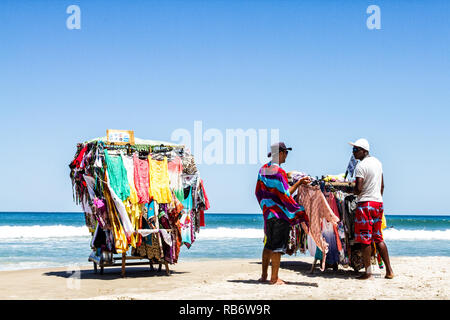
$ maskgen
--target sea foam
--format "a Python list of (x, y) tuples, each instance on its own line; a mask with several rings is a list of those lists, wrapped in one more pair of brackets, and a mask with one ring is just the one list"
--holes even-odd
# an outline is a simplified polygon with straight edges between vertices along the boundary
[(410, 241), (417, 240), (450, 240), (450, 229), (442, 230), (416, 230), (400, 229), (391, 228), (383, 230), (383, 236), (385, 240), (412, 240)]
[(201, 228), (199, 233), (195, 237), (200, 240), (205, 239), (211, 240), (218, 239), (246, 238), (248, 239), (255, 238), (263, 239), (264, 235), (264, 229), (248, 228), (235, 228), (219, 227), (217, 228), (210, 228), (212, 229), (205, 228)]
[(16, 239), (39, 238), (64, 238), (83, 237), (91, 235), (88, 229), (86, 226), (77, 227), (79, 226), (54, 225), (46, 226), (35, 225), (33, 226), (0, 226), (0, 239), (4, 240), (9, 239)]
[[(57, 225), (45, 226), (35, 225), (33, 226), (0, 226), (0, 240), (38, 238), (44, 239), (49, 238), (64, 238), (89, 237), (90, 233), (86, 226), (77, 226)], [(199, 240), (244, 239), (263, 239), (264, 235), (263, 228), (238, 228), (220, 227), (214, 228), (202, 227), (196, 237)], [(442, 230), (417, 230), (388, 228), (382, 231), (384, 239), (389, 241), (404, 240), (408, 241), (421, 240), (450, 240), (450, 229)]]
[[(398, 240), (450, 240), (450, 229), (444, 230), (414, 230), (390, 228), (383, 230), (384, 239), (393, 241)], [(221, 227), (217, 228), (201, 228), (200, 232), (197, 236), (198, 240), (204, 239), (206, 240), (234, 238), (257, 238), (262, 239), (264, 235), (263, 229), (249, 228), (232, 228)]]

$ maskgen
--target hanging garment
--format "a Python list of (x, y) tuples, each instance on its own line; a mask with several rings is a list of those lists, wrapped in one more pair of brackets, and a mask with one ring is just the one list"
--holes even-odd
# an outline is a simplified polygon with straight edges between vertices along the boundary
[(95, 194), (93, 190), (94, 179), (86, 175), (82, 175), (86, 184), (87, 193), (85, 192), (81, 203), (85, 216), (86, 224), (91, 232), (92, 233), (95, 229), (97, 218), (95, 211), (94, 200), (96, 199)]
[(168, 246), (172, 246), (172, 239), (170, 234), (167, 230), (161, 229), (160, 228), (159, 232), (161, 236), (164, 241)]
[(114, 251), (117, 253), (123, 253), (127, 251), (128, 247), (128, 243), (126, 235), (118, 218), (118, 213), (110, 192), (112, 189), (108, 188), (104, 188), (104, 194), (107, 210), (112, 227), (112, 231), (111, 236), (113, 240), (109, 245), (114, 247)]
[(192, 220), (191, 222), (192, 200), (192, 188), (189, 188), (189, 193), (188, 195), (182, 202), (184, 208), (183, 211), (180, 221), (181, 231), (182, 242), (186, 245), (186, 247), (190, 248), (192, 239), (191, 238)]
[(205, 191), (203, 180), (200, 180), (200, 189), (201, 187), (200, 194), (201, 202), (199, 208), (199, 219), (200, 227), (204, 227), (206, 226), (205, 221), (204, 211), (209, 209), (210, 207), (209, 201)]
[(98, 224), (95, 232), (92, 238), (91, 243), (91, 247), (92, 249), (99, 248), (106, 248), (106, 236), (105, 231), (103, 231)]
[[(174, 231), (172, 234), (173, 240), (174, 245), (172, 246), (173, 250), (173, 263), (177, 262), (180, 250), (182, 244), (181, 229), (180, 220), (179, 218), (182, 213), (183, 207), (182, 203), (178, 199), (174, 194), (172, 197), (172, 202), (168, 206), (168, 214), (171, 226)], [(184, 201), (184, 195), (182, 199)]]
[(199, 223), (199, 218), (196, 216), (199, 215), (198, 209), (200, 205), (200, 198), (199, 194), (200, 190), (200, 174), (198, 171), (194, 174), (182, 174), (183, 187), (184, 193), (185, 198), (190, 194), (191, 199), (190, 204), (191, 209), (189, 213), (189, 222), (191, 226), (191, 245), (195, 240), (194, 233), (199, 231), (200, 226)]
[(138, 158), (137, 153), (133, 154), (134, 174), (134, 179), (135, 187), (139, 201), (141, 204), (150, 202), (149, 195), (149, 165), (148, 160), (142, 160)]
[(159, 228), (160, 237), (163, 241), (160, 242), (163, 250), (164, 260), (171, 264), (173, 263), (173, 257), (174, 255), (173, 250), (173, 246), (172, 233), (164, 229), (172, 229), (169, 219), (169, 217), (167, 213), (169, 205), (167, 204), (162, 204), (160, 207), (160, 220), (159, 218), (160, 224), (160, 230)]
[(95, 212), (97, 220), (101, 228), (104, 229), (111, 230), (111, 223), (110, 223), (106, 208), (105, 201), (102, 199), (94, 199)]
[(101, 168), (102, 170), (103, 166), (102, 161), (101, 159), (99, 149), (100, 151), (100, 147), (97, 147), (95, 153), (95, 159), (93, 165), (93, 166), (97, 168)]
[(347, 194), (339, 190), (335, 192), (334, 191), (334, 195), (336, 202), (337, 207), (341, 221), (343, 221), (345, 220), (344, 213), (345, 210), (344, 205), (344, 199)]
[(97, 198), (94, 192), (95, 179), (92, 177), (85, 175), (83, 175), (90, 198), (91, 202), (93, 203), (92, 210), (94, 216), (100, 225), (101, 228), (105, 228), (110, 229), (109, 222), (106, 213), (104, 202), (100, 199)]
[[(340, 235), (338, 229), (338, 225), (332, 225), (332, 227), (334, 234), (335, 240), (334, 238), (332, 242), (336, 244), (335, 249), (333, 246), (333, 250), (337, 250), (337, 256), (338, 256), (337, 260), (341, 261), (344, 260), (345, 255), (344, 253)], [(325, 194), (325, 198), (327, 199), (329, 205), (333, 212), (337, 217), (341, 219), (341, 218), (338, 206), (338, 202), (337, 198), (333, 192), (330, 192)], [(336, 254), (332, 252), (333, 256), (329, 260), (327, 256), (327, 263), (328, 263), (332, 264), (337, 262), (335, 258)], [(325, 239), (329, 243), (328, 239), (324, 234)], [(339, 223), (342, 225), (341, 221)], [(331, 237), (331, 235), (327, 236)], [(333, 262), (328, 262), (331, 261)]]
[[(194, 174), (182, 174), (182, 185), (183, 189), (187, 189), (185, 188), (191, 187), (195, 188), (197, 186), (199, 178), (199, 173), (197, 172)], [(184, 197), (183, 198), (184, 200)]]
[(294, 225), (290, 226), (289, 234), (289, 238), (286, 251), (286, 254), (291, 255), (295, 253), (299, 248), (300, 250), (300, 236), (302, 228), (299, 227), (299, 225)]
[(130, 221), (132, 231), (130, 235), (129, 243), (132, 247), (136, 247), (139, 242), (139, 237), (141, 236), (137, 233), (135, 231), (139, 229), (140, 225), (140, 205), (131, 203), (128, 199), (123, 202), (123, 205)]
[(196, 167), (193, 155), (188, 152), (185, 152), (184, 157), (183, 155), (182, 162), (183, 174), (187, 174), (192, 175), (198, 172), (197, 167)]
[[(178, 217), (181, 212), (182, 212), (183, 206), (182, 202), (180, 202), (184, 200), (184, 190), (183, 193), (183, 197), (181, 201), (176, 197), (172, 193), (172, 200), (167, 206), (169, 217), (173, 217), (174, 220), (178, 220)], [(173, 220), (171, 218), (171, 224), (173, 224)]]
[(87, 143), (80, 151), (76, 157), (72, 162), (70, 166), (72, 167), (70, 168), (80, 168), (81, 163), (88, 148)]
[(157, 217), (158, 207), (157, 203), (153, 200), (151, 200), (150, 203), (146, 204), (147, 209), (146, 212), (145, 218), (147, 219), (151, 219), (153, 217)]
[(287, 173), (288, 181), (289, 185), (293, 185), (301, 179), (308, 176), (307, 174), (302, 172), (296, 171), (295, 170)]
[(123, 201), (129, 197), (130, 193), (130, 187), (128, 182), (127, 173), (125, 168), (123, 164), (122, 157), (120, 156), (110, 156), (107, 149), (104, 150), (105, 155), (105, 159), (107, 166), (107, 170), (109, 174), (108, 183), (109, 185), (120, 200)]
[(307, 239), (308, 251), (311, 256), (315, 256), (316, 251), (317, 249), (317, 247), (310, 233), (307, 234)]
[(204, 227), (206, 226), (205, 221), (205, 217), (204, 210), (199, 210), (199, 225), (200, 227)]
[(172, 200), (172, 194), (170, 190), (170, 186), (168, 170), (168, 166), (167, 157), (164, 157), (164, 161), (153, 160), (149, 154), (148, 160), (149, 162), (149, 166), (150, 186), (149, 191), (150, 197), (154, 197), (152, 198), (159, 203), (170, 203)]
[(354, 156), (353, 153), (349, 161), (345, 176), (346, 179), (348, 175), (349, 178), (353, 178), (353, 176), (356, 166), (358, 162)]
[(93, 154), (93, 149), (90, 149), (89, 145), (88, 148), (89, 151), (87, 151), (82, 160), (79, 167), (80, 169), (84, 170), (86, 167), (90, 162), (92, 158)]
[(97, 224), (91, 207), (88, 201), (88, 197), (89, 197), (86, 193), (83, 197), (81, 204), (85, 217), (85, 221), (86, 225), (88, 228), (90, 233), (92, 233), (95, 231), (96, 225)]
[(146, 242), (142, 242), (142, 244), (138, 247), (133, 252), (142, 257), (145, 257), (152, 260), (160, 261), (161, 257), (160, 248), (158, 242), (158, 235), (156, 234), (151, 234), (150, 236), (149, 234), (150, 241)]
[(190, 216), (191, 226), (190, 230), (191, 234), (190, 236), (191, 242), (190, 244), (192, 245), (195, 241), (196, 240), (195, 236), (195, 232), (199, 232), (199, 225), (197, 215), (197, 210), (193, 209), (190, 212)]
[(122, 161), (126, 172), (128, 184), (130, 189), (130, 193), (129, 200), (133, 203), (138, 203), (139, 200), (135, 186), (134, 175), (134, 161), (132, 157), (127, 155), (121, 154)]
[(198, 177), (197, 177), (195, 185), (192, 186), (192, 193), (193, 205), (193, 209), (197, 210), (198, 209), (202, 206), (203, 206), (203, 202), (204, 200), (202, 197), (201, 183), (201, 179), (199, 174), (198, 172)]
[(130, 196), (123, 202), (126, 210), (130, 219), (131, 224), (133, 229), (133, 234), (131, 236), (130, 243), (132, 247), (136, 247), (136, 246), (139, 241), (140, 234), (134, 232), (139, 229), (141, 212), (140, 210), (139, 199), (135, 188), (134, 177), (134, 162), (132, 157), (125, 155), (121, 154), (122, 160), (127, 173), (127, 177), (130, 188)]
[(83, 177), (86, 183), (86, 185), (91, 201), (93, 201), (96, 197), (94, 191), (95, 179), (91, 177), (86, 175), (87, 174), (83, 174)]
[[(306, 185), (300, 185), (298, 189), (302, 204), (308, 217), (310, 223), (309, 230), (310, 234), (318, 248), (319, 248), (325, 256), (328, 251), (328, 244), (322, 235), (321, 224), (321, 219), (324, 218), (328, 221), (336, 225), (339, 219), (333, 212), (323, 194), (318, 186)], [(322, 266), (321, 270), (324, 270), (325, 266), (325, 258), (322, 261)]]
[(335, 215), (340, 219), (341, 219), (337, 205), (335, 196), (334, 196), (333, 192), (330, 192), (326, 194), (325, 197), (330, 207)]
[(208, 198), (204, 187), (204, 183), (202, 179), (200, 180), (201, 192), (203, 198), (204, 208), (202, 209), (207, 210), (211, 207), (210, 206), (209, 199)]
[(336, 239), (336, 235), (334, 230), (335, 226), (331, 223), (323, 219), (322, 222), (322, 234), (325, 240), (328, 244), (328, 251), (326, 255), (326, 259), (325, 260), (327, 264), (334, 264), (339, 262), (339, 252), (338, 245)]
[[(348, 256), (346, 237), (345, 233), (344, 224), (341, 220), (337, 226), (338, 235), (339, 242), (337, 240), (339, 253), (339, 263), (344, 266), (347, 267), (349, 263)], [(339, 248), (339, 243), (340, 242), (341, 246)]]
[[(107, 185), (109, 189), (110, 194), (116, 209), (118, 213), (118, 217), (120, 218), (120, 221), (126, 236), (127, 240), (131, 240), (131, 238), (130, 238), (134, 231), (134, 229), (132, 225), (127, 212), (125, 206), (121, 200), (115, 193), (114, 189), (111, 187), (110, 183), (110, 179), (109, 170), (107, 170), (106, 173), (107, 181)], [(126, 171), (125, 174), (126, 176)]]
[(168, 169), (170, 185), (170, 189), (174, 192), (175, 195), (181, 202), (184, 198), (183, 192), (182, 177), (182, 170), (183, 172), (182, 162), (181, 158), (179, 156), (175, 156), (172, 160), (168, 162)]
[(344, 199), (344, 226), (345, 226), (348, 237), (349, 240), (353, 240), (355, 235), (354, 229), (355, 219), (355, 213), (357, 205), (356, 199), (356, 195), (347, 195)]

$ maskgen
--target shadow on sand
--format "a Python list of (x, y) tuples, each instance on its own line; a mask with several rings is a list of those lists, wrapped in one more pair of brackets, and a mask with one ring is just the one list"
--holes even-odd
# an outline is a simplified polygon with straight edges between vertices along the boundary
[[(350, 279), (355, 278), (362, 273), (357, 272), (350, 268), (346, 269), (339, 265), (339, 270), (335, 271), (331, 268), (326, 268), (323, 272), (319, 268), (319, 264), (316, 264), (313, 275), (311, 274), (312, 260), (311, 263), (301, 261), (281, 261), (280, 265), (280, 269), (284, 269), (293, 271), (305, 276), (313, 278), (317, 277), (332, 278)], [(257, 264), (261, 264), (261, 262), (251, 262)]]
[[(307, 286), (312, 287), (318, 287), (318, 284), (316, 283), (301, 282), (289, 281), (285, 281), (285, 285)], [(235, 283), (254, 284), (265, 284), (269, 285), (271, 283), (267, 282), (269, 281), (262, 283), (257, 280), (226, 280), (229, 282)]]
[[(89, 269), (78, 270), (80, 279), (93, 279), (104, 280), (121, 279), (121, 267), (109, 267), (104, 269), (104, 273), (100, 274), (97, 270), (97, 274), (93, 269), (89, 270)], [(168, 277), (164, 269), (159, 272), (156, 267), (153, 271), (148, 267), (134, 267), (128, 266), (126, 269), (125, 278), (138, 278), (161, 277)], [(47, 272), (43, 275), (50, 276), (55, 276), (57, 277), (68, 278), (73, 276), (78, 271), (68, 268), (67, 271), (61, 271)], [(187, 272), (179, 272), (170, 270), (170, 275), (182, 274)]]

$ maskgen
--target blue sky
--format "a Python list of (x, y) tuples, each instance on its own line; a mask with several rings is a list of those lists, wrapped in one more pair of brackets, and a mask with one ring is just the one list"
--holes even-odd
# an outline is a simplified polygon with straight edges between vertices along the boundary
[[(194, 120), (202, 121), (204, 131), (213, 127), (224, 133), (226, 129), (279, 129), (281, 139), (294, 148), (284, 165), (285, 170), (299, 170), (315, 175), (343, 173), (352, 151), (347, 142), (364, 136), (371, 144), (372, 154), (382, 160), (386, 187), (384, 199), (386, 214), (450, 214), (446, 204), (450, 157), (449, 139), (450, 93), (450, 4), (445, 1), (101, 1), (0, 1), (0, 95), (2, 148), (0, 160), (4, 181), (0, 185), (0, 211), (80, 211), (73, 203), (68, 165), (72, 159), (78, 142), (105, 135), (107, 129), (131, 129), (139, 138), (168, 140), (175, 129), (184, 128), (193, 132)], [(212, 206), (210, 212), (259, 213), (254, 190), (259, 165), (203, 165), (199, 166)], [(73, 3), (81, 8), (81, 30), (68, 30), (66, 8)], [(373, 3), (381, 8), (381, 30), (368, 30), (366, 8)]]

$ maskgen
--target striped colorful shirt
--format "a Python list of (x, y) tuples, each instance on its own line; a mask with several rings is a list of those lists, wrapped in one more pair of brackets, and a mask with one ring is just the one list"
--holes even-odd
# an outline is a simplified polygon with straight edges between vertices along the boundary
[(276, 163), (269, 162), (260, 169), (256, 186), (255, 194), (263, 213), (265, 224), (268, 219), (275, 218), (287, 220), (290, 224), (296, 224), (304, 222), (308, 225), (308, 218), (303, 207), (296, 202), (290, 194), (287, 176), (286, 172)]

